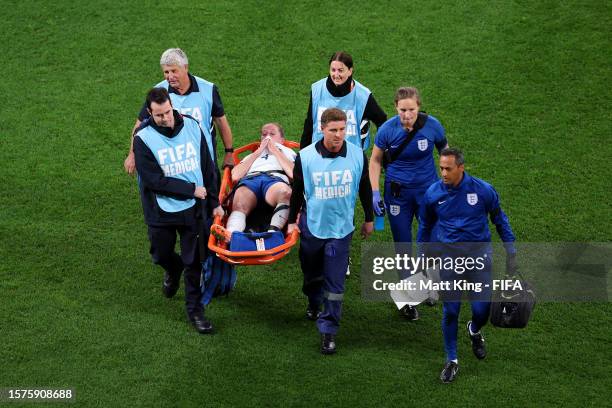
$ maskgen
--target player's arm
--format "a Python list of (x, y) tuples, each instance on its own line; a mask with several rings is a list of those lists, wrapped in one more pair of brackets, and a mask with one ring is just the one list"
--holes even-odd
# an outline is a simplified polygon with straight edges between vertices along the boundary
[(233, 168), (231, 172), (232, 182), (236, 183), (242, 179), (246, 175), (247, 175), (254, 162), (256, 161), (267, 147), (270, 139), (269, 137), (263, 139), (258, 148), (254, 152), (247, 156), (237, 165)]
[(294, 162), (287, 157), (284, 152), (279, 149), (274, 143), (270, 142), (268, 145), (268, 149), (270, 153), (274, 155), (278, 161), (283, 171), (288, 177), (289, 179), (293, 179)]
[(258, 157), (255, 153), (251, 153), (243, 159), (240, 163), (236, 165), (232, 168), (231, 173), (232, 181), (234, 184), (240, 181), (248, 172), (254, 162)]
[(196, 186), (192, 183), (179, 179), (165, 176), (160, 166), (152, 152), (139, 136), (134, 137), (134, 151), (136, 168), (140, 177), (140, 180), (143, 185), (156, 193), (176, 197), (180, 199), (191, 198), (195, 197)]

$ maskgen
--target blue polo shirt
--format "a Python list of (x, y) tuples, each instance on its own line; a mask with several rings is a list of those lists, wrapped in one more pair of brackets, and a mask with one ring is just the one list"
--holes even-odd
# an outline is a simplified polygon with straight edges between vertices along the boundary
[[(515, 252), (514, 245), (515, 237), (506, 215), (500, 207), (499, 197), (495, 189), (488, 183), (464, 172), (462, 180), (456, 188), (445, 184), (440, 180), (430, 186), (423, 197), (423, 204), (421, 208), (419, 228), (417, 242), (439, 242), (446, 243), (469, 242), (491, 242), (491, 235), (488, 220), (489, 216), (503, 242), (511, 245), (506, 245), (506, 249), (510, 254)], [(434, 225), (436, 225), (436, 237), (431, 236)]]
[[(387, 166), (385, 182), (394, 181), (400, 182), (405, 188), (426, 188), (438, 179), (433, 154), (434, 145), (439, 151), (447, 145), (444, 128), (434, 116), (427, 116), (422, 126), (417, 132), (395, 161)], [(388, 149), (392, 152), (401, 146), (406, 137), (408, 132), (403, 128), (398, 114), (384, 123), (379, 129), (375, 138), (375, 145), (384, 151)]]

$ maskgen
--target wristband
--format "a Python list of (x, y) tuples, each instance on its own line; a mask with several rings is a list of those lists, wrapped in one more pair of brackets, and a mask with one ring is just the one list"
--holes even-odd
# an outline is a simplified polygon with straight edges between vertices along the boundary
[(228, 147), (230, 148), (225, 148), (225, 152), (228, 153), (232, 153), (234, 152), (234, 148), (232, 147)]

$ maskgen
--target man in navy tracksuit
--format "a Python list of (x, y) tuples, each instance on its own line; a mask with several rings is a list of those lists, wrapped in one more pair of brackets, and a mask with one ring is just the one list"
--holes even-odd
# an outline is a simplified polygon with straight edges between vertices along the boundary
[[(440, 281), (464, 281), (480, 283), (482, 291), (468, 290), (472, 311), (472, 318), (467, 324), (467, 331), (472, 343), (472, 349), (478, 359), (484, 359), (486, 355), (483, 336), (480, 331), (487, 321), (489, 316), (491, 291), (491, 233), (489, 229), (488, 215), (493, 223), (506, 248), (508, 273), (514, 273), (516, 251), (513, 244), (515, 238), (506, 215), (501, 209), (497, 191), (489, 184), (464, 172), (464, 157), (460, 150), (446, 147), (440, 154), (440, 167), (442, 179), (429, 187), (424, 196), (417, 239), (418, 243), (437, 242), (437, 256), (451, 256), (455, 259), (467, 256), (475, 258), (480, 257), (481, 267), (474, 267), (469, 270), (447, 268), (440, 271)], [(458, 320), (462, 290), (457, 290), (453, 284), (452, 289), (441, 293), (443, 300), (443, 317), (442, 326), (447, 362), (440, 376), (444, 383), (452, 382), (458, 371), (457, 345)], [(427, 245), (422, 243), (420, 251), (428, 252)], [(434, 224), (436, 237), (431, 236)]]
[[(222, 214), (223, 210), (219, 207), (215, 165), (209, 153), (205, 132), (207, 128), (202, 128), (195, 119), (185, 116), (174, 110), (167, 89), (154, 87), (147, 95), (147, 105), (151, 118), (143, 123), (137, 131), (134, 140), (134, 150), (142, 204), (150, 242), (150, 253), (154, 262), (166, 270), (162, 290), (166, 297), (173, 297), (178, 289), (181, 273), (184, 269), (185, 297), (187, 315), (196, 330), (203, 334), (212, 332), (212, 325), (204, 316), (201, 300), (202, 295), (200, 286), (201, 266), (198, 241), (207, 213)], [(174, 250), (177, 232), (180, 237), (181, 255), (176, 254)]]

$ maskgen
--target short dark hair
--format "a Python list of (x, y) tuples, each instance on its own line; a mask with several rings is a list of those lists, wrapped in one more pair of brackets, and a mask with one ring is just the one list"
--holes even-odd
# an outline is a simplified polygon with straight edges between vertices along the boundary
[(397, 89), (394, 99), (395, 106), (400, 100), (407, 99), (415, 99), (419, 107), (421, 105), (421, 101), (419, 92), (417, 88), (413, 87), (401, 87)]
[(148, 93), (146, 99), (146, 104), (148, 109), (151, 110), (151, 103), (155, 102), (156, 104), (162, 104), (169, 100), (171, 105), (172, 105), (168, 91), (164, 88), (157, 87), (151, 89)]
[(322, 113), (320, 121), (322, 127), (326, 126), (329, 122), (336, 121), (345, 121), (346, 123), (347, 117), (345, 112), (337, 108), (328, 108)]
[(452, 148), (448, 147), (443, 149), (440, 153), (440, 157), (445, 156), (454, 156), (456, 165), (463, 165), (465, 161), (464, 160), (464, 156), (461, 150), (457, 148)]
[(350, 69), (353, 67), (353, 60), (351, 55), (344, 51), (338, 51), (333, 54), (332, 55), (329, 61), (329, 66), (334, 61), (340, 61)]

